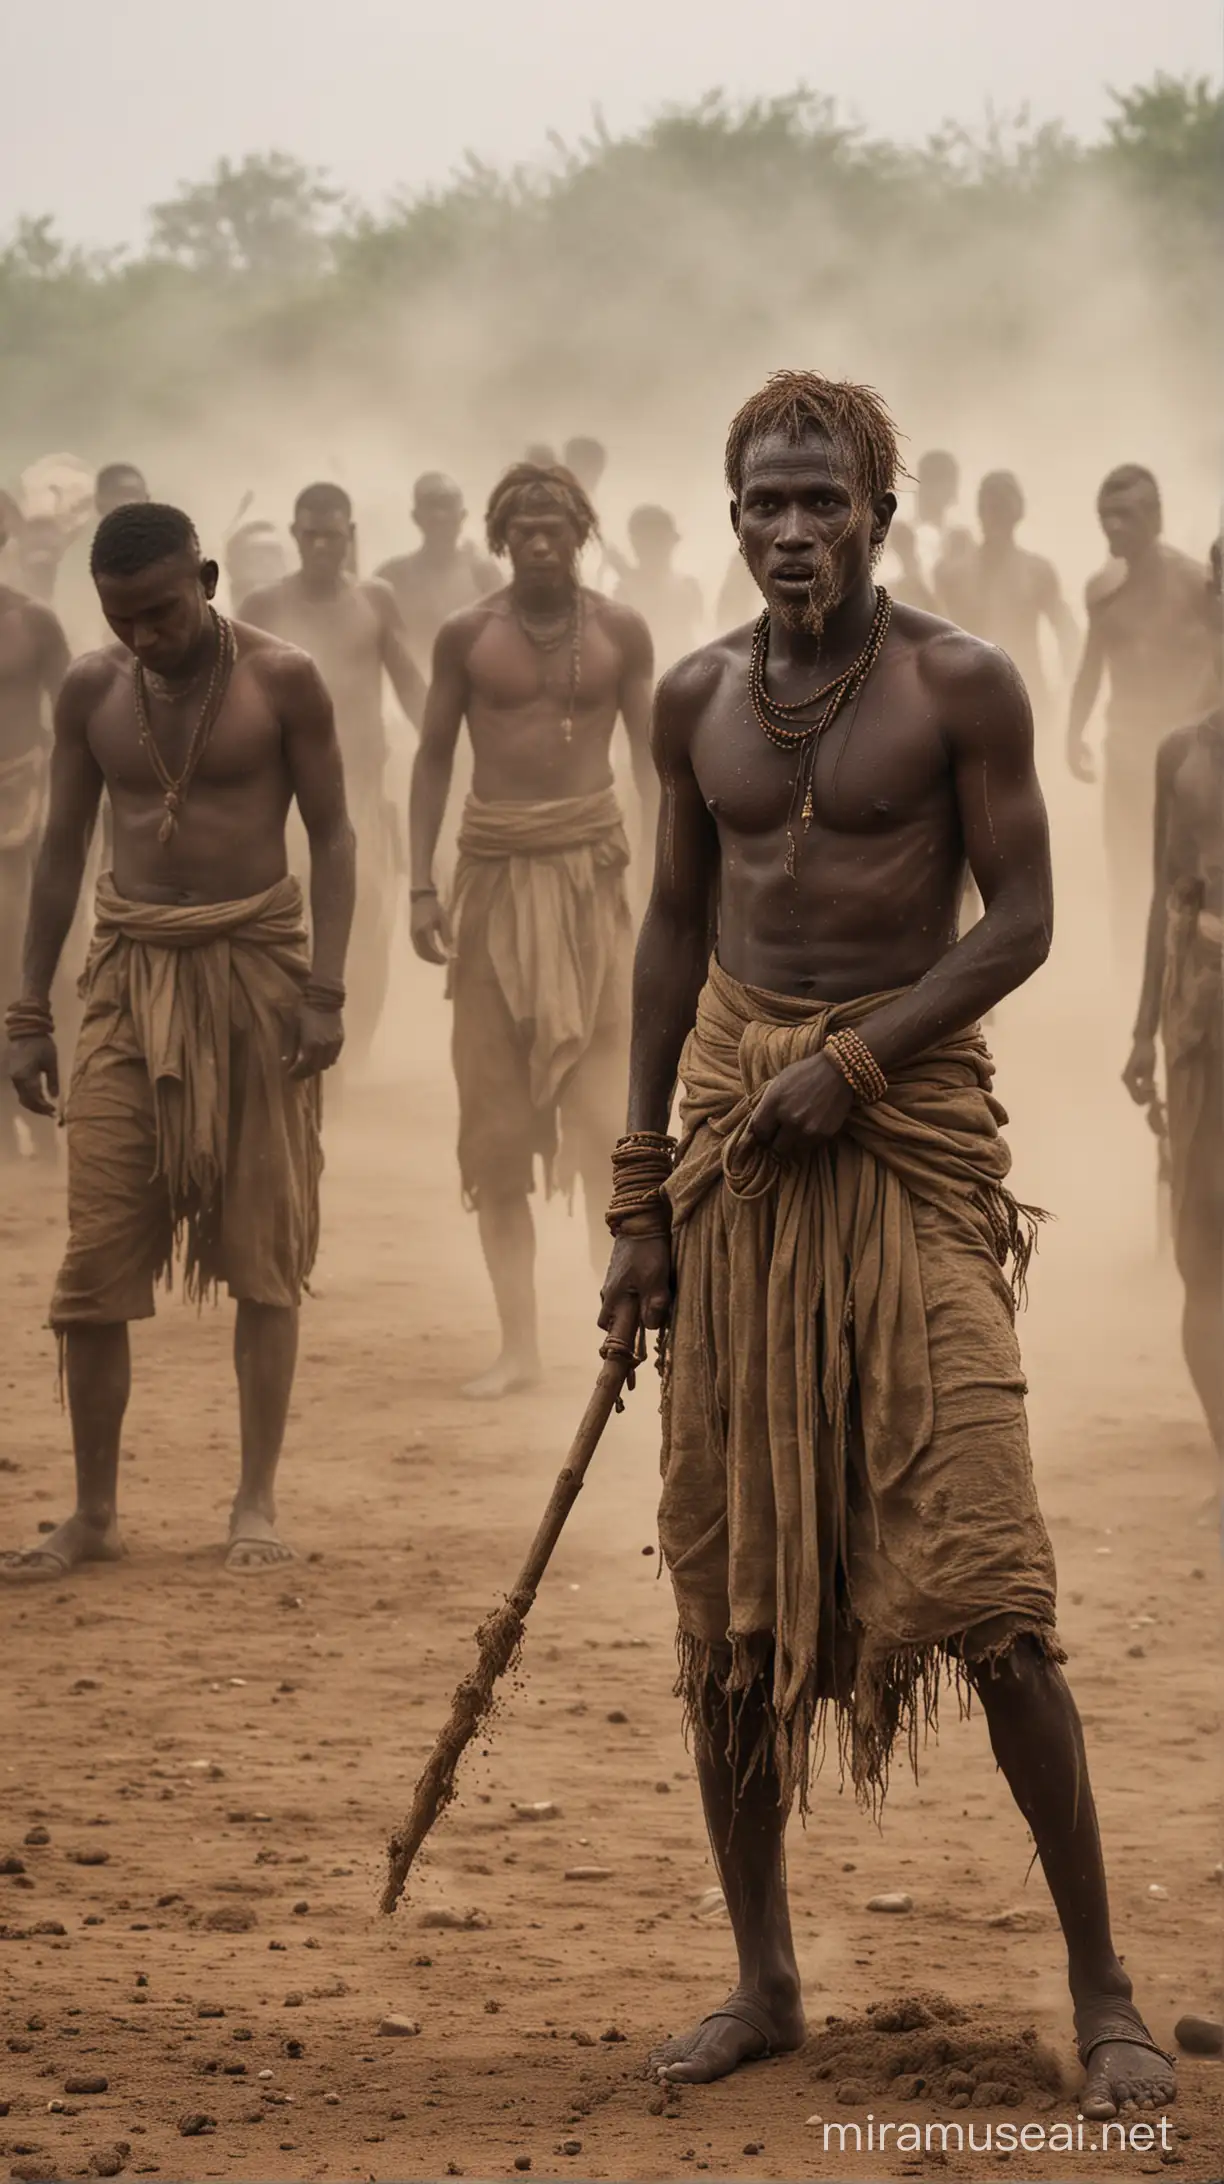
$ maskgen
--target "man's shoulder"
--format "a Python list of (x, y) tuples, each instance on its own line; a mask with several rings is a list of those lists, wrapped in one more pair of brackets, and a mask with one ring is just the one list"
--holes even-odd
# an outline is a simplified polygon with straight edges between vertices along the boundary
[(76, 713), (87, 713), (96, 708), (118, 682), (130, 676), (131, 656), (124, 646), (116, 642), (82, 653), (70, 663), (60, 688), (60, 707)]
[(712, 640), (681, 657), (663, 676), (659, 682), (656, 703), (674, 718), (695, 720), (728, 682), (747, 679), (755, 623), (749, 622)]
[(268, 625), (296, 594), (296, 581), (291, 574), (248, 594), (238, 603), (234, 626), (257, 624), (262, 629), (267, 629)]
[(301, 647), (257, 624), (235, 619), (232, 624), (238, 662), (251, 669), (259, 680), (282, 691), (302, 690), (321, 681), (318, 667), (310, 654)]
[(892, 630), (913, 657), (924, 688), (946, 701), (1022, 688), (1018, 671), (1004, 650), (938, 615), (901, 602), (894, 602)]
[(649, 642), (649, 628), (644, 615), (636, 606), (621, 598), (610, 596), (585, 585), (580, 589), (584, 612), (600, 624), (611, 638), (620, 645), (640, 645), (644, 641)]
[(384, 621), (391, 611), (398, 616), (399, 604), (394, 587), (385, 574), (379, 573), (370, 577), (357, 579), (354, 585), (355, 593), (369, 606), (380, 621)]
[(1162, 556), (1168, 569), (1178, 586), (1198, 600), (1203, 593), (1207, 582), (1206, 557), (1200, 561), (1171, 545), (1164, 544), (1162, 548)]
[(41, 638), (61, 631), (61, 624), (52, 606), (36, 599), (20, 588), (8, 583), (0, 583), (0, 615), (15, 615)]
[(1122, 560), (1112, 558), (1090, 575), (1086, 583), (1084, 593), (1085, 606), (1090, 616), (1095, 615), (1113, 599), (1125, 584), (1127, 575), (1126, 567)]
[(379, 564), (373, 573), (373, 580), (381, 581), (393, 587), (398, 583), (412, 576), (419, 563), (420, 555), (418, 551), (391, 557)]

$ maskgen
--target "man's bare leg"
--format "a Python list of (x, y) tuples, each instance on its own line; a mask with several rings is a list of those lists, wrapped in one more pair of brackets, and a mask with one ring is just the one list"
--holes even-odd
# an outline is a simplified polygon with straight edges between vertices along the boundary
[[(737, 1780), (735, 1760), (728, 1756), (726, 1700), (713, 1681), (707, 1686), (707, 1717), (697, 1736), (695, 1755), (708, 1833), (736, 1943), (740, 1980), (726, 2003), (691, 2031), (658, 2047), (649, 2058), (660, 2079), (674, 2083), (708, 2082), (729, 2074), (744, 2062), (801, 2046), (805, 2029), (786, 1889), (784, 1859), (785, 1815), (780, 1805), (778, 1779), (770, 1758), (758, 1762), (743, 1780)], [(759, 1700), (750, 1694), (740, 1714), (736, 1749), (747, 1762), (764, 1726)]]
[(277, 1537), (274, 1489), (296, 1366), (299, 1316), (296, 1308), (271, 1306), (240, 1299), (237, 1308), (234, 1355), (238, 1384), (241, 1439), (241, 1480), (231, 1513), (227, 1569), (236, 1574), (257, 1572), (292, 1560), (292, 1551)]
[(116, 1560), (124, 1553), (117, 1526), (117, 1482), (122, 1424), (130, 1392), (130, 1348), (126, 1323), (69, 1326), (64, 1332), (65, 1372), (77, 1481), (77, 1507), (72, 1516), (35, 1546), (0, 1560), (0, 1578), (19, 1581), (54, 1580), (82, 1562)]
[(1080, 1723), (1074, 1700), (1061, 1672), (1028, 1640), (1020, 1640), (996, 1667), (976, 1669), (972, 1678), (985, 1712), (995, 1758), (1032, 1833), (1065, 1938), (1077, 2034), (1081, 2046), (1107, 2025), (1134, 2025), (1136, 2038), (1112, 2038), (1090, 2054), (1081, 2106), (1086, 2117), (1105, 2120), (1126, 2107), (1161, 2108), (1176, 2098), (1173, 2067), (1144, 2043), (1147, 2031), (1131, 2004), (1132, 1985), (1118, 1958), (1111, 1937), (1106, 1878)]
[(1208, 1201), (1199, 1208), (1198, 1219), (1188, 1235), (1179, 1238), (1178, 1263), (1184, 1286), (1182, 1338), (1184, 1358), (1217, 1450), (1224, 1453), (1224, 1345), (1221, 1341), (1221, 1324), (1224, 1317), (1224, 1221), (1217, 1206)]
[(535, 1279), (535, 1232), (528, 1195), (496, 1196), (482, 1190), (477, 1210), (480, 1241), (493, 1288), (502, 1336), (501, 1352), (491, 1369), (464, 1385), (462, 1394), (472, 1400), (492, 1400), (536, 1384), (540, 1377)]

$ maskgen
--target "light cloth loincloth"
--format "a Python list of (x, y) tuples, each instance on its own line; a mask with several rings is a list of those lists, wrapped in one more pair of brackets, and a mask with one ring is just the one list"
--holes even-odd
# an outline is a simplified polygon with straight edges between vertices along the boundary
[(1183, 1274), (1199, 1275), (1203, 1232), (1224, 1223), (1224, 926), (1219, 916), (1200, 907), (1201, 889), (1197, 883), (1175, 892), (1169, 906), (1161, 1022), (1167, 1080), (1166, 1113), (1171, 1173), (1172, 1224), (1176, 1259)]
[(887, 995), (829, 1006), (743, 986), (713, 962), (681, 1063), (683, 1140), (671, 1183), (676, 1294), (665, 1365), (661, 1538), (680, 1612), (680, 1689), (691, 1719), (699, 1721), (713, 1675), (731, 1707), (761, 1679), (784, 1801), (806, 1796), (814, 1730), (818, 1750), (829, 1704), (836, 1706), (839, 1750), (860, 1794), (882, 1797), (898, 1732), (915, 1762), (920, 1727), (933, 1721), (941, 1674), (999, 1656), (1024, 1632), (1056, 1659), (1054, 1561), (1034, 1493), (1014, 1316), (1033, 1237), (1032, 1218), (1003, 1187), (1010, 1163), (987, 1048), (974, 1028), (896, 1070), (885, 1101), (853, 1108), (836, 1141), (799, 1163), (780, 1163), (750, 1131), (757, 1098), (786, 1065), (817, 1053), (831, 1030), (863, 1021)]
[(459, 1159), (465, 1199), (522, 1193), (533, 1188), (535, 1155), (541, 1156), (547, 1180), (568, 1188), (577, 1172), (612, 1151), (623, 1105), (632, 931), (624, 876), (630, 852), (615, 792), (609, 788), (584, 797), (546, 802), (482, 802), (469, 796), (461, 823), (452, 907), (455, 954), (451, 977), (454, 1016), (452, 1050), (460, 1104)]
[(175, 1258), (182, 1257), (186, 1293), (200, 1298), (223, 1280), (236, 1297), (268, 1305), (295, 1306), (316, 1255), (319, 1224), (321, 1081), (291, 1079), (283, 1059), (308, 964), (301, 889), (291, 877), (242, 901), (180, 906), (127, 901), (106, 872), (98, 883), (95, 932), (82, 984), (85, 1012), (67, 1101), (69, 1240), (50, 1311), (53, 1327), (151, 1317), (156, 1279), (172, 1280)]

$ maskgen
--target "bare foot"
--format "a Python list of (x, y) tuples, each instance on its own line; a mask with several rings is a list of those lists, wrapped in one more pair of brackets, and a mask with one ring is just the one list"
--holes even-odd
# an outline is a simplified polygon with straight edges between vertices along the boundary
[(669, 2083), (707, 2083), (731, 2074), (744, 2063), (800, 2048), (807, 2032), (797, 1988), (786, 1999), (780, 1996), (767, 2005), (759, 1996), (738, 1988), (721, 2008), (702, 2020), (691, 2032), (661, 2044), (650, 2054), (650, 2066), (659, 2079)]
[(236, 1507), (232, 1512), (225, 1568), (231, 1574), (258, 1574), (296, 1559), (292, 1550), (278, 1537), (272, 1520), (260, 1512)]
[(1122, 1998), (1106, 1995), (1078, 2004), (1075, 2015), (1079, 2057), (1086, 2070), (1086, 2083), (1079, 2100), (1084, 2116), (1092, 2120), (1107, 2120), (1127, 2110), (1165, 2108), (1177, 2098), (1174, 2059), (1156, 2046), (1134, 2005)]
[(85, 1562), (121, 1560), (125, 1552), (114, 1517), (100, 1526), (78, 1511), (54, 1531), (29, 1548), (0, 1556), (0, 1582), (23, 1584), (52, 1582)]
[(503, 1352), (490, 1369), (461, 1386), (459, 1393), (466, 1399), (473, 1401), (491, 1401), (534, 1387), (539, 1383), (541, 1376), (540, 1360), (536, 1354), (523, 1357)]

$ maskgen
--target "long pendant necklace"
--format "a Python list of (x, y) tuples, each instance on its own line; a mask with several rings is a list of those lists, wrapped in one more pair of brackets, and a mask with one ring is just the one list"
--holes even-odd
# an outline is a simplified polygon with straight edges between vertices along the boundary
[[(580, 679), (586, 603), (580, 587), (576, 592), (572, 610), (565, 626), (555, 636), (543, 637), (533, 630), (518, 608), (514, 608), (515, 618), (522, 633), (537, 651), (547, 653), (557, 652), (569, 637), (570, 643), (570, 668), (567, 699), (561, 725), (562, 738), (567, 745), (572, 741)], [(546, 677), (543, 688), (548, 688)]]
[[(794, 879), (796, 866), (795, 811), (798, 804), (804, 833), (808, 831), (814, 812), (812, 790), (816, 756), (823, 735), (846, 705), (861, 692), (882, 650), (891, 618), (892, 602), (884, 587), (876, 587), (876, 604), (870, 629), (861, 651), (843, 673), (804, 700), (786, 704), (771, 698), (765, 683), (770, 623), (768, 609), (762, 613), (754, 630), (750, 660), (749, 689), (755, 717), (766, 738), (778, 748), (799, 755), (787, 819), (787, 848), (785, 866), (788, 876)], [(794, 716), (818, 705), (823, 708), (813, 721), (799, 721)]]
[[(171, 774), (153, 736), (149, 718), (146, 673), (138, 659), (133, 667), (133, 695), (139, 737), (163, 794), (165, 813), (158, 831), (158, 842), (168, 843), (175, 834), (182, 808), (227, 693), (236, 655), (235, 640), (231, 624), (210, 607), (214, 638), (214, 656), (204, 700), (192, 731), (183, 768), (177, 777)], [(197, 676), (186, 689), (194, 688)]]

